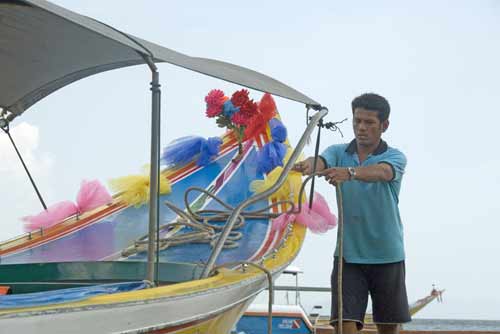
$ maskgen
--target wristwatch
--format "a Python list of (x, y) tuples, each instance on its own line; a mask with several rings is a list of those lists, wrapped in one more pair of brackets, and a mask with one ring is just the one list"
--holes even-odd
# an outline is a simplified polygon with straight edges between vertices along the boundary
[(350, 178), (349, 176), (349, 180), (351, 180), (355, 179), (356, 175), (356, 171), (355, 171), (354, 167), (349, 167), (347, 168)]

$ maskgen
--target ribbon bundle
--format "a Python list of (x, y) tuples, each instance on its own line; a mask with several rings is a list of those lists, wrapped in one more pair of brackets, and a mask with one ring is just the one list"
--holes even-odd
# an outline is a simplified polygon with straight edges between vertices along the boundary
[(174, 166), (181, 166), (191, 161), (195, 157), (197, 157), (196, 165), (200, 166), (204, 166), (210, 163), (211, 159), (219, 154), (221, 143), (222, 145), (222, 139), (218, 137), (211, 137), (207, 139), (197, 136), (188, 136), (177, 139), (172, 142), (164, 149), (161, 160), (164, 165), (169, 167)]
[(301, 212), (296, 214), (283, 214), (273, 220), (272, 228), (275, 230), (282, 230), (289, 224), (295, 221), (305, 226), (315, 233), (324, 233), (333, 228), (337, 225), (337, 218), (330, 210), (326, 201), (320, 194), (315, 192), (311, 209), (303, 206)]
[(259, 153), (257, 158), (258, 168), (258, 172), (263, 174), (267, 174), (275, 168), (279, 166), (283, 166), (283, 161), (287, 152), (287, 147), (284, 143), (287, 137), (287, 130), (280, 120), (274, 118), (269, 121), (269, 125), (272, 139), (274, 139), (270, 142), (265, 144), (262, 149)]
[(48, 228), (76, 214), (81, 214), (111, 202), (112, 198), (104, 186), (97, 180), (88, 181), (83, 180), (77, 196), (76, 203), (69, 201), (63, 201), (55, 204), (47, 208), (47, 210), (43, 211), (36, 215), (20, 218), (25, 222), (24, 229), (27, 233), (40, 228)]
[(252, 118), (248, 123), (245, 129), (244, 136), (245, 140), (252, 139), (256, 138), (266, 131), (266, 127), (269, 121), (276, 115), (277, 109), (276, 105), (272, 96), (268, 92), (260, 99), (259, 105), (258, 112), (254, 114)]
[[(139, 207), (150, 200), (150, 180), (146, 165), (143, 175), (131, 175), (118, 178), (109, 181), (109, 184), (112, 190), (118, 193), (118, 199), (129, 205), (133, 205)], [(171, 186), (169, 180), (161, 174), (159, 181), (160, 182), (159, 191), (160, 194), (167, 194), (171, 192)]]
[[(298, 196), (300, 191), (301, 179), (302, 177), (300, 173), (292, 171), (287, 177), (284, 184), (271, 196), (279, 200), (290, 200), (297, 204), (298, 201)], [(283, 170), (283, 167), (277, 167), (268, 174), (265, 180), (255, 180), (251, 182), (250, 186), (250, 190), (255, 193), (260, 193), (265, 191), (268, 189), (277, 181)]]

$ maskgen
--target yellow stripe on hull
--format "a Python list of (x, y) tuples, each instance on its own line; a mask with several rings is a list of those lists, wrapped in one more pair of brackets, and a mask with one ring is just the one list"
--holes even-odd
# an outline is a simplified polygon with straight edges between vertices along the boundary
[(160, 334), (165, 333), (186, 334), (219, 333), (229, 333), (233, 329), (234, 325), (241, 316), (246, 309), (250, 303), (242, 303), (219, 315), (213, 318), (206, 320), (194, 325), (184, 328), (177, 330), (169, 331), (167, 328), (163, 331), (159, 331), (153, 332), (150, 334)]

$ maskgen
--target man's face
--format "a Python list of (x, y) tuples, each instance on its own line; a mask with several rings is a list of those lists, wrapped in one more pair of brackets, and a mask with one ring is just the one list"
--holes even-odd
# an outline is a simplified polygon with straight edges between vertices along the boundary
[(378, 117), (378, 111), (369, 110), (362, 108), (355, 108), (353, 116), (353, 128), (354, 132), (358, 145), (365, 146), (372, 146), (378, 144), (382, 134), (388, 126), (388, 121), (381, 122)]

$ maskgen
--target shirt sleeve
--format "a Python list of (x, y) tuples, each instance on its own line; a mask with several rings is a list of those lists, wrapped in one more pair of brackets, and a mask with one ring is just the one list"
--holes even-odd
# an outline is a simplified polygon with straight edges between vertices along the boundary
[(406, 156), (400, 151), (396, 149), (391, 149), (387, 151), (387, 152), (379, 163), (385, 163), (391, 166), (393, 173), (393, 177), (392, 181), (397, 181), (401, 180), (402, 176), (404, 175), (407, 162)]
[(338, 152), (341, 145), (332, 145), (325, 149), (320, 155), (320, 156), (326, 164), (326, 168), (328, 168), (337, 167), (339, 163), (339, 156)]

